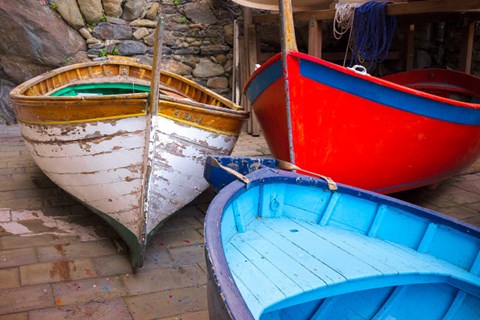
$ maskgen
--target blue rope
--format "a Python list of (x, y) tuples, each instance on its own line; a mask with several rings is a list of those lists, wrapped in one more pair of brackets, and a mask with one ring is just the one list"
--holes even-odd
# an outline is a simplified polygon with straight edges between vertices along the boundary
[(396, 16), (385, 16), (385, 10), (388, 2), (378, 2), (372, 1), (364, 4), (357, 8), (355, 12), (353, 24), (353, 42), (352, 57), (350, 65), (357, 64), (362, 64), (363, 61), (368, 61), (367, 70), (375, 63), (381, 63), (387, 56), (395, 33), (396, 25)]

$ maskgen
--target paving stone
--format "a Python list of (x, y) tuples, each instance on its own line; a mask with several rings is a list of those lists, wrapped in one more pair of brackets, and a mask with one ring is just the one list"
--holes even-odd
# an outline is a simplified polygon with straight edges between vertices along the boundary
[(469, 175), (462, 175), (454, 177), (453, 178), (449, 180), (451, 184), (459, 188), (469, 192), (473, 192), (479, 195), (480, 195), (480, 176), (471, 174)]
[(8, 314), (4, 315), (0, 315), (0, 320), (28, 320), (28, 313), (24, 312), (22, 313)]
[(21, 199), (15, 199), (13, 196), (12, 199), (2, 200), (2, 206), (8, 207), (14, 210), (19, 209), (36, 209), (42, 207), (43, 203), (42, 199), (39, 195), (34, 197)]
[(119, 277), (115, 276), (116, 277), (107, 277), (86, 279), (75, 281), (65, 282), (52, 284), (56, 307), (81, 303), (85, 303), (93, 301), (100, 302), (104, 300), (109, 300), (125, 296), (127, 295), (127, 291)]
[(44, 262), (79, 259), (83, 258), (92, 257), (109, 256), (117, 253), (116, 248), (110, 240), (102, 240), (98, 241), (90, 241), (74, 243), (64, 245), (60, 244), (58, 245), (38, 248), (39, 261)]
[(93, 262), (89, 259), (81, 259), (83, 260), (63, 261), (59, 261), (55, 262), (34, 264), (25, 266), (20, 266), (20, 274), (21, 282), (23, 286), (45, 283), (49, 283), (82, 279), (87, 278), (92, 278), (97, 276)]
[(169, 317), (179, 316), (185, 313), (192, 313), (198, 311), (202, 311), (207, 309), (207, 304), (206, 287), (202, 286), (203, 287), (195, 287), (170, 290), (125, 298), (129, 310), (135, 320), (158, 319)]
[(27, 227), (20, 223), (16, 221), (13, 221), (9, 222), (1, 222), (0, 224), (0, 228), (3, 230), (2, 235), (14, 234), (19, 235), (27, 235), (32, 233), (32, 231)]
[(465, 222), (473, 225), (478, 227), (479, 229), (480, 227), (480, 215), (475, 215), (477, 216), (471, 217), (469, 218), (464, 220)]
[(0, 289), (4, 289), (20, 287), (20, 283), (19, 270), (18, 268), (9, 268), (5, 269), (0, 269)]
[(202, 228), (196, 230), (200, 235), (201, 233), (202, 238), (204, 238), (204, 229), (202, 226)]
[(205, 274), (198, 265), (188, 265), (184, 266), (180, 266), (175, 268), (151, 270), (121, 277), (128, 290), (129, 295), (134, 295), (147, 293), (192, 286), (196, 286), (205, 284), (207, 279)]
[(0, 222), (7, 222), (11, 221), (11, 210), (9, 209), (0, 208)]
[(199, 220), (195, 217), (200, 213), (191, 211), (200, 211), (197, 207), (191, 205), (186, 207), (185, 207), (179, 211), (172, 217), (168, 220), (166, 224), (158, 231), (161, 232), (168, 232), (176, 230), (196, 229), (203, 226)]
[(122, 274), (129, 274), (133, 272), (128, 256), (124, 255), (111, 255), (113, 256), (101, 257), (95, 258), (93, 261), (99, 277), (103, 277), (112, 276)]
[(208, 310), (201, 310), (203, 311), (193, 312), (183, 313), (180, 315), (165, 318), (157, 319), (160, 320), (209, 320), (209, 317)]
[(87, 319), (104, 320), (128, 320), (133, 319), (129, 313), (125, 303), (122, 299), (115, 299), (111, 300), (107, 300), (99, 302), (94, 301), (83, 304), (77, 304), (69, 306), (37, 310), (31, 311), (29, 314), (30, 319), (39, 320), (83, 320)]
[(167, 248), (161, 248), (159, 249), (154, 247), (149, 244), (147, 248), (144, 264), (139, 271), (140, 272), (147, 270), (157, 269), (162, 268), (170, 268), (174, 266), (173, 260)]
[(438, 206), (446, 208), (462, 204), (469, 203), (473, 203), (478, 201), (479, 195), (474, 193), (475, 192), (466, 191), (455, 186), (445, 184), (440, 186), (437, 190), (433, 190), (429, 193), (423, 195), (425, 200)]
[(0, 290), (0, 314), (16, 313), (41, 308), (54, 307), (54, 301), (51, 287), (48, 285), (38, 285), (36, 286), (32, 286), (10, 289)]
[(186, 246), (168, 249), (174, 261), (175, 265), (184, 265), (197, 264), (197, 263), (201, 264), (205, 264), (205, 253), (203, 244), (196, 245)]
[(50, 234), (41, 234), (43, 235), (21, 236), (5, 236), (0, 238), (1, 248), (6, 249), (10, 249), (27, 248), (32, 246), (36, 247), (52, 245), (65, 245), (70, 243), (73, 241), (78, 241), (79, 237), (75, 235), (68, 236), (60, 235), (61, 236)]
[(23, 249), (3, 250), (0, 251), (0, 268), (5, 268), (15, 266), (30, 264), (38, 262), (37, 254), (35, 248), (21, 248)]
[(151, 242), (151, 246), (158, 249), (176, 247), (187, 245), (199, 244), (203, 243), (203, 236), (194, 229), (188, 229), (186, 230), (182, 230), (166, 232), (162, 232), (162, 230), (158, 230), (160, 231), (152, 237)]
[(435, 210), (437, 211), (454, 218), (459, 220), (463, 220), (468, 219), (474, 217), (478, 215), (480, 211), (468, 205), (457, 205), (457, 206), (446, 208), (441, 208), (439, 207)]

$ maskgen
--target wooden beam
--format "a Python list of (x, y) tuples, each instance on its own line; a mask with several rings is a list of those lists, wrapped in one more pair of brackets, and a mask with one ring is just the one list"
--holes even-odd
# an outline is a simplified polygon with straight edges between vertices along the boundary
[[(242, 88), (250, 75), (255, 71), (255, 67), (257, 62), (258, 51), (257, 44), (258, 44), (256, 34), (256, 25), (253, 24), (252, 9), (248, 8), (244, 8), (244, 51), (244, 55), (245, 68), (243, 69), (244, 73), (244, 81), (242, 84)], [(247, 100), (244, 93), (243, 97), (244, 101), (243, 107), (250, 112), (250, 117), (247, 123), (247, 132), (255, 136), (259, 135), (260, 130), (258, 122), (253, 112), (252, 108), (250, 104)]]
[(406, 71), (410, 71), (413, 70), (414, 66), (415, 50), (415, 33), (416, 33), (414, 24), (410, 24), (406, 26), (408, 27), (407, 28), (406, 51), (406, 55), (405, 66)]
[[(252, 24), (247, 27), (248, 37), (248, 45), (247, 43), (248, 51), (248, 56), (249, 76), (255, 71), (258, 60), (257, 58), (258, 54), (258, 48), (257, 46), (258, 42), (257, 40), (256, 25)], [(249, 102), (250, 119), (251, 123), (251, 129), (250, 133), (254, 136), (259, 136), (260, 132), (260, 127), (257, 119)]]
[(232, 80), (232, 101), (240, 106), (241, 89), (240, 70), (240, 53), (239, 40), (240, 36), (239, 32), (238, 21), (234, 19), (233, 26), (233, 57)]
[[(425, 0), (421, 1), (397, 3), (388, 4), (386, 8), (386, 15), (407, 15), (433, 13), (456, 12), (480, 11), (480, 0)], [(335, 9), (327, 9), (325, 10), (320, 10), (294, 13), (294, 19), (296, 22), (305, 21), (303, 22), (310, 21), (311, 17), (313, 17), (317, 20), (333, 20), (335, 15)], [(268, 14), (266, 15), (259, 15), (254, 17), (253, 21), (255, 24), (260, 23), (273, 23), (278, 22), (278, 14)]]
[(469, 21), (465, 21), (464, 31), (463, 33), (467, 37), (462, 37), (463, 39), (460, 56), (460, 70), (468, 74), (471, 74), (472, 60), (473, 45), (474, 41), (475, 26), (475, 22)]
[(318, 58), (322, 58), (322, 54), (323, 30), (323, 22), (312, 18), (309, 23), (308, 46), (308, 55), (314, 56)]

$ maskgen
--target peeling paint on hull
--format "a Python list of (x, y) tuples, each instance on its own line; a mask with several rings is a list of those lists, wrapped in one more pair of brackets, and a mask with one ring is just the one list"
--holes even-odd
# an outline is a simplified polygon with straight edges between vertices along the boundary
[[(145, 110), (146, 96), (137, 94), (112, 95), (108, 100), (88, 97), (52, 97), (48, 95), (32, 96), (27, 95), (36, 90), (29, 87), (27, 82), (13, 90), (11, 95), (17, 112), (20, 128), (27, 146), (35, 162), (52, 181), (97, 213), (119, 233), (130, 248), (133, 268), (141, 267), (148, 238), (165, 219), (190, 202), (208, 187), (203, 177), (203, 166), (207, 155), (227, 155), (231, 153), (239, 134), (243, 120), (248, 116), (247, 112), (228, 107), (231, 103), (203, 88), (194, 88), (215, 97), (202, 100), (215, 102), (214, 106), (192, 99), (182, 101), (161, 95), (159, 112), (152, 124), (152, 135), (147, 139), (145, 134), (148, 121), (144, 111), (139, 114), (138, 110)], [(151, 154), (151, 175), (145, 175), (145, 158)], [(29, 85), (41, 87), (41, 80), (32, 79)], [(114, 109), (125, 104), (130, 105), (132, 109), (118, 108), (119, 116)], [(145, 198), (147, 211), (143, 212), (142, 202)], [(195, 90), (184, 89), (185, 94)], [(147, 183), (148, 193), (144, 194)], [(175, 76), (176, 82), (181, 78)]]

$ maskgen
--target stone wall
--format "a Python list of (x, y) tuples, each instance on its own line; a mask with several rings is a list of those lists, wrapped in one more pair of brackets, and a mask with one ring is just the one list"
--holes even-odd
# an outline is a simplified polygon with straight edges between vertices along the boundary
[(57, 11), (68, 24), (83, 36), (88, 47), (87, 57), (92, 60), (98, 60), (109, 54), (135, 57), (147, 64), (151, 64), (154, 41), (154, 33), (159, 17), (164, 21), (162, 68), (166, 70), (176, 73), (193, 80), (227, 97), (231, 95), (229, 80), (232, 68), (232, 22), (241, 12), (238, 7), (223, 1), (202, 0), (198, 1), (172, 0), (62, 0), (50, 1), (51, 8)]

